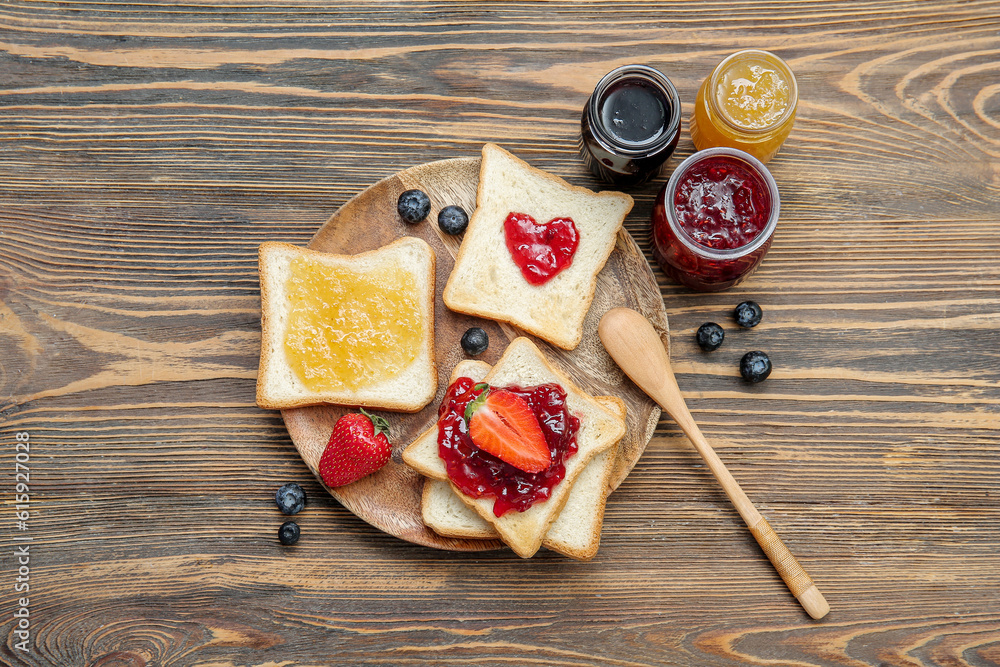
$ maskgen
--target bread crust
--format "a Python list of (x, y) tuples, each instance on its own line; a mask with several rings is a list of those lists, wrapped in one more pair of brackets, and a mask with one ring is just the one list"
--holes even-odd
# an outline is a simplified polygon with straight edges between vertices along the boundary
[[(258, 252), (261, 298), (261, 352), (256, 389), (257, 406), (266, 409), (281, 409), (324, 404), (359, 406), (402, 412), (417, 412), (433, 400), (437, 387), (437, 371), (434, 353), (434, 311), (436, 256), (432, 248), (423, 240), (415, 237), (403, 237), (383, 247), (354, 255), (342, 255), (322, 252), (281, 242), (266, 242), (260, 245)], [(413, 270), (419, 290), (419, 300), (424, 321), (424, 335), (417, 358), (404, 372), (415, 369), (415, 386), (392, 387), (394, 378), (352, 391), (336, 392), (313, 392), (298, 382), (292, 387), (280, 387), (275, 375), (288, 367), (282, 351), (285, 332), (279, 321), (289, 305), (284, 297), (285, 284), (277, 275), (278, 269), (272, 262), (290, 261), (296, 257), (307, 257), (331, 266), (348, 267), (389, 258), (392, 254), (409, 251), (422, 253), (427, 264), (424, 271)], [(385, 396), (374, 396), (380, 387)], [(415, 364), (423, 364), (422, 370), (414, 368)]]
[[(573, 185), (558, 177), (528, 164), (495, 144), (488, 143), (483, 146), (477, 197), (477, 204), (451, 274), (442, 294), (443, 301), (451, 310), (505, 322), (537, 336), (563, 349), (574, 350), (582, 339), (583, 323), (594, 297), (598, 274), (606, 263), (616, 244), (618, 233), (634, 203), (628, 194), (608, 191), (596, 193), (584, 187)], [(549, 184), (564, 196), (572, 198), (579, 212), (594, 207), (596, 202), (614, 203), (617, 218), (608, 223), (574, 218), (583, 244), (584, 235), (596, 245), (588, 257), (582, 257), (579, 247), (573, 262), (581, 261), (576, 273), (587, 275), (586, 284), (575, 287), (567, 293), (560, 293), (556, 286), (568, 269), (541, 286), (531, 285), (517, 272), (510, 289), (492, 297), (481, 290), (489, 279), (486, 274), (500, 266), (506, 276), (515, 276), (510, 267), (515, 266), (506, 247), (483, 256), (483, 236), (495, 233), (503, 207), (494, 213), (487, 204), (509, 197), (516, 197), (517, 193), (496, 194), (493, 172), (506, 165), (518, 170), (523, 178)], [(524, 295), (526, 301), (537, 302), (539, 312), (549, 311), (555, 305), (566, 312), (557, 317), (533, 316), (507, 298), (511, 293)], [(509, 209), (517, 210), (521, 204), (511, 201)]]

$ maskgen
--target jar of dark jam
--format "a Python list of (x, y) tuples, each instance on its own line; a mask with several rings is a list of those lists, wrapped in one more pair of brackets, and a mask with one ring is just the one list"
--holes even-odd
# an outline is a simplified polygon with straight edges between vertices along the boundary
[(718, 291), (734, 286), (749, 277), (762, 261), (770, 246), (779, 215), (780, 203), (776, 183), (767, 168), (756, 158), (738, 149), (719, 147), (704, 150), (691, 155), (677, 167), (655, 201), (652, 215), (653, 255), (663, 270), (676, 281), (699, 291)]
[(633, 64), (616, 68), (603, 77), (597, 85), (582, 113), (580, 153), (590, 170), (602, 180), (619, 185), (637, 185), (656, 177), (677, 145), (680, 132), (681, 110), (680, 100), (676, 89), (667, 77), (652, 67)]

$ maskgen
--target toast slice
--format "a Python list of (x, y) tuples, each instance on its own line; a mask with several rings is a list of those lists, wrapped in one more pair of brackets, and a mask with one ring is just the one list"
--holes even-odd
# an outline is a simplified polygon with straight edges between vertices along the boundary
[[(498, 518), (493, 514), (493, 498), (471, 498), (452, 486), (454, 493), (469, 507), (492, 526), (502, 539), (521, 557), (528, 558), (536, 552), (549, 528), (565, 505), (577, 478), (595, 456), (613, 447), (625, 433), (625, 419), (613, 410), (609, 410), (577, 386), (566, 376), (547, 361), (535, 344), (525, 337), (513, 340), (493, 369), (485, 376), (484, 381), (497, 387), (510, 385), (531, 386), (552, 382), (558, 383), (566, 391), (567, 409), (581, 420), (577, 436), (578, 452), (565, 462), (565, 478), (555, 486), (549, 498), (533, 505), (524, 512), (511, 511)], [(403, 451), (403, 461), (427, 477), (448, 482), (447, 472), (437, 450), (437, 429), (436, 425), (420, 436)]]
[[(408, 412), (418, 411), (433, 399), (438, 384), (434, 355), (434, 316), (435, 254), (421, 238), (404, 237), (379, 249), (351, 256), (323, 253), (285, 243), (266, 242), (259, 247), (262, 340), (256, 399), (261, 408), (277, 409), (329, 403)], [(374, 332), (378, 338), (367, 339), (367, 332)]]
[[(605, 504), (610, 491), (608, 484), (618, 447), (611, 447), (593, 458), (578, 476), (562, 510), (550, 526), (542, 541), (543, 547), (577, 560), (591, 560), (599, 548)], [(496, 539), (498, 534), (487, 521), (462, 502), (449, 482), (426, 478), (423, 488), (421, 510), (424, 523), (438, 534), (448, 537), (467, 539)], [(620, 398), (597, 396), (596, 400), (625, 420), (625, 405)], [(485, 374), (463, 366), (469, 361), (463, 361), (457, 366), (451, 381), (463, 375), (479, 382)]]
[[(543, 540), (544, 546), (565, 556), (579, 560), (589, 560), (595, 556), (599, 547), (607, 498), (610, 493), (609, 482), (618, 449), (616, 445), (596, 455), (577, 477), (565, 504), (555, 521), (551, 524)], [(616, 397), (596, 397), (599, 402), (625, 419), (625, 403)]]
[[(509, 323), (564, 349), (573, 350), (582, 339), (583, 323), (594, 296), (597, 276), (615, 246), (617, 235), (634, 203), (630, 195), (614, 192), (594, 193), (531, 166), (494, 144), (483, 146), (476, 207), (464, 237), (452, 272), (443, 291), (443, 301), (453, 311), (484, 317)], [(579, 243), (570, 265), (542, 285), (532, 285), (525, 279), (506, 246), (503, 222), (511, 212), (529, 214), (541, 225), (558, 217), (571, 217), (578, 231)]]

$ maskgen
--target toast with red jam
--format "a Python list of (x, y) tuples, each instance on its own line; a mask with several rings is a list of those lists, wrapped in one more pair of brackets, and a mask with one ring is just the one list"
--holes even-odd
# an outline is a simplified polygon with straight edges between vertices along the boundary
[(570, 351), (581, 342), (585, 317), (595, 296), (597, 277), (615, 246), (618, 233), (634, 203), (630, 196), (619, 192), (592, 192), (531, 166), (494, 144), (483, 146), (476, 206), (442, 296), (445, 304), (454, 311), (506, 322)]
[[(600, 461), (594, 471), (585, 473), (591, 461), (605, 453), (613, 460), (616, 445), (625, 432), (624, 404), (616, 399), (599, 400), (587, 394), (568, 377), (548, 362), (534, 343), (524, 337), (513, 340), (502, 357), (481, 381), (492, 389), (520, 391), (524, 395), (548, 397), (562, 395), (569, 422), (577, 421), (572, 453), (552, 465), (564, 467), (549, 490), (541, 492), (524, 507), (496, 512), (498, 497), (487, 493), (475, 498), (467, 482), (449, 474), (448, 465), (442, 455), (445, 433), (452, 430), (441, 427), (449, 410), (443, 408), (440, 422), (420, 436), (403, 451), (403, 461), (431, 479), (448, 483), (452, 493), (485, 522), (521, 557), (532, 557), (552, 530), (552, 548), (575, 558), (587, 559), (597, 547), (592, 532), (595, 521), (582, 518), (585, 513), (596, 519), (598, 537), (607, 491), (608, 460)], [(481, 387), (474, 369), (452, 384), (444, 402), (456, 401), (460, 409), (462, 392), (475, 394), (473, 387)], [(481, 525), (456, 512), (457, 506), (446, 507), (444, 512), (452, 512), (455, 522), (486, 535)], [(528, 477), (529, 481), (552, 476), (555, 471), (551, 469)], [(556, 520), (567, 505), (571, 508), (565, 519)], [(535, 409), (556, 410), (551, 404), (541, 409), (534, 400)], [(573, 508), (579, 504), (587, 507), (585, 512)], [(501, 467), (508, 475), (518, 473)], [(574, 492), (577, 482), (584, 483)]]

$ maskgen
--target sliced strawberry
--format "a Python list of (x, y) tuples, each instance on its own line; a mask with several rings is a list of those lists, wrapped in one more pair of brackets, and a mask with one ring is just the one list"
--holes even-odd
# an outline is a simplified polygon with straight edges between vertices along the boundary
[(528, 403), (516, 394), (503, 390), (489, 389), (470, 405), (466, 415), (469, 422), (469, 434), (474, 445), (525, 472), (536, 473), (547, 469), (551, 463), (550, 452), (539, 424)]

